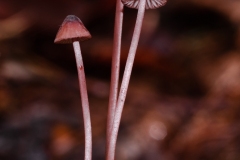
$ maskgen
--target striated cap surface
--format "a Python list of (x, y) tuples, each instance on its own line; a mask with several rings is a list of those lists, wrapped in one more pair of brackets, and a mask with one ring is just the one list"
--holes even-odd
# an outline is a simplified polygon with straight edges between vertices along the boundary
[[(146, 0), (146, 9), (155, 9), (160, 7), (166, 4), (167, 0)], [(130, 8), (138, 9), (139, 3), (140, 0), (122, 0), (122, 3), (126, 6)]]
[(54, 43), (60, 43), (64, 44), (65, 43), (71, 43), (74, 41), (83, 41), (91, 38), (91, 34), (89, 32), (85, 27), (82, 22), (77, 16), (73, 15), (68, 15), (64, 20), (58, 31), (58, 32), (54, 41)]

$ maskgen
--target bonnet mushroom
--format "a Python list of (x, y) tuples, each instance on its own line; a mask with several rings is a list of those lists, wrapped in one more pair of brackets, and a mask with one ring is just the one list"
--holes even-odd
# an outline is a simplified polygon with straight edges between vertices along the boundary
[(83, 63), (79, 41), (83, 41), (91, 38), (91, 36), (87, 29), (84, 26), (81, 20), (77, 17), (73, 15), (68, 15), (63, 22), (57, 33), (54, 43), (64, 44), (69, 43), (73, 43), (73, 47), (74, 49), (77, 67), (80, 90), (82, 105), (84, 123), (85, 137), (85, 155), (84, 159), (87, 160), (91, 160), (92, 156), (92, 136), (90, 115), (88, 98), (87, 91), (86, 80), (85, 76)]
[(144, 16), (145, 9), (154, 9), (163, 6), (166, 2), (168, 0), (122, 0), (122, 3), (126, 6), (132, 8), (138, 9), (138, 12), (136, 22), (132, 39), (129, 51), (125, 68), (121, 85), (118, 97), (115, 111), (114, 118), (110, 135), (110, 140), (107, 152), (107, 160), (114, 160), (117, 137), (123, 108), (125, 101), (128, 87), (132, 70), (133, 65), (136, 52), (140, 35), (143, 20)]

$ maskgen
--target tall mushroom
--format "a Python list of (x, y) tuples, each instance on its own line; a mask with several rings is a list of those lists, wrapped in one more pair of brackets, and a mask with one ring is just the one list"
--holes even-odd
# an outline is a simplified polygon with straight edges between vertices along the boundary
[(109, 149), (107, 153), (107, 160), (114, 160), (117, 137), (123, 108), (125, 101), (129, 83), (133, 65), (136, 52), (140, 35), (143, 20), (144, 16), (145, 9), (154, 9), (163, 6), (166, 2), (168, 0), (122, 0), (122, 3), (126, 6), (132, 8), (138, 9), (138, 12), (135, 26), (131, 44), (130, 47), (126, 64), (122, 81), (120, 89), (114, 116), (114, 119), (110, 136)]
[(81, 20), (77, 17), (73, 15), (68, 15), (63, 22), (58, 32), (54, 41), (54, 43), (66, 44), (67, 43), (73, 43), (73, 47), (74, 49), (77, 67), (78, 73), (80, 91), (82, 104), (83, 116), (84, 121), (85, 139), (85, 155), (84, 159), (87, 160), (91, 160), (92, 156), (92, 136), (91, 125), (90, 114), (88, 98), (87, 91), (86, 80), (85, 76), (83, 63), (79, 41), (83, 41), (91, 38), (91, 36), (87, 29), (84, 26)]

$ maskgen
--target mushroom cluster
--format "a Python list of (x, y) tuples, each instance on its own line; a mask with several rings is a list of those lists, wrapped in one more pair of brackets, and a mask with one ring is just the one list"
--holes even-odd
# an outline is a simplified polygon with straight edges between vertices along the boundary
[[(113, 54), (112, 63), (111, 80), (109, 100), (109, 104), (107, 124), (106, 151), (106, 160), (114, 160), (117, 137), (122, 113), (127, 93), (134, 60), (140, 36), (144, 14), (146, 9), (153, 9), (158, 8), (164, 5), (167, 0), (117, 0), (116, 8), (115, 25), (114, 33)], [(87, 29), (84, 26), (81, 20), (77, 17), (73, 15), (70, 15), (65, 18), (57, 34), (54, 42), (63, 44), (68, 43), (73, 43), (78, 73), (79, 83), (82, 103), (83, 117), (84, 121), (85, 139), (85, 160), (92, 160), (92, 139), (91, 126), (89, 105), (87, 91), (86, 80), (85, 76), (83, 63), (79, 41), (83, 41), (91, 38), (91, 36)], [(123, 14), (124, 6), (132, 8), (138, 9), (138, 12), (133, 35), (127, 59), (122, 81), (119, 92), (118, 93), (119, 73), (120, 64), (121, 44), (122, 32)]]

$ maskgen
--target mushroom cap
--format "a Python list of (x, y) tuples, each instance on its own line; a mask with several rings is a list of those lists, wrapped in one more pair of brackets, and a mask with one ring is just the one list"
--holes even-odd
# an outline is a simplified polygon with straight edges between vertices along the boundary
[[(160, 7), (166, 4), (167, 0), (146, 0), (146, 9), (155, 9)], [(130, 8), (138, 9), (139, 3), (140, 0), (122, 0), (122, 3), (126, 6)]]
[(77, 16), (73, 15), (68, 15), (64, 20), (58, 31), (58, 32), (54, 41), (54, 43), (60, 43), (64, 44), (67, 43), (71, 43), (75, 41), (83, 41), (91, 38), (91, 34), (89, 32), (85, 27), (82, 22)]

